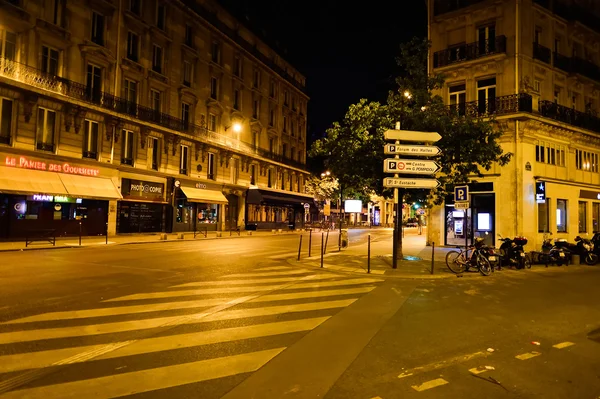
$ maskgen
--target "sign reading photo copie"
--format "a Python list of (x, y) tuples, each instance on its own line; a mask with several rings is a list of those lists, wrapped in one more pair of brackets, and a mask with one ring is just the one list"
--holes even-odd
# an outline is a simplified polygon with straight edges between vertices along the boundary
[(165, 185), (162, 183), (152, 182), (123, 178), (122, 180), (121, 191), (124, 198), (129, 199), (141, 199), (155, 201), (162, 201)]

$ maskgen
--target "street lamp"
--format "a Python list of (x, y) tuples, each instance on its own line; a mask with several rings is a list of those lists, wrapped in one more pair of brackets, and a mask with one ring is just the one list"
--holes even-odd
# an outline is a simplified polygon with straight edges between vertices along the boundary
[(241, 124), (237, 122), (233, 124), (233, 131), (237, 133), (241, 132), (242, 128)]

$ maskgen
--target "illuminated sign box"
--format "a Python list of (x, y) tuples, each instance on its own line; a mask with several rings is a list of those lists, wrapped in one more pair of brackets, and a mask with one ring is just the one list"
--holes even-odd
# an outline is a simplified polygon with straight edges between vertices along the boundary
[(361, 213), (362, 211), (362, 201), (360, 200), (345, 200), (344, 203), (344, 208), (345, 212), (352, 213)]
[(541, 181), (543, 182), (537, 182), (535, 183), (536, 187), (536, 202), (539, 203), (545, 203), (546, 199), (546, 182)]
[(82, 203), (82, 198), (76, 198), (65, 196), (56, 195), (56, 196), (44, 194), (36, 194), (27, 197), (28, 201), (51, 202), (60, 203), (78, 203), (78, 204)]

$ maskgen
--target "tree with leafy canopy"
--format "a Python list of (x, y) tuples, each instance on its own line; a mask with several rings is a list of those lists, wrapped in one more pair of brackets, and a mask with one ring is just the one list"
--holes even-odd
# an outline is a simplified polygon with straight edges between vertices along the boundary
[[(372, 192), (387, 198), (392, 198), (392, 190), (383, 187), (383, 179), (390, 176), (383, 173), (383, 160), (388, 157), (383, 152), (385, 142), (383, 132), (395, 128), (396, 122), (400, 122), (403, 130), (438, 132), (443, 138), (436, 144), (443, 152), (434, 159), (442, 166), (437, 178), (441, 184), (436, 190), (407, 190), (406, 201), (418, 200), (440, 205), (454, 185), (467, 183), (472, 175), (480, 177), (496, 163), (502, 166), (509, 162), (512, 154), (503, 152), (498, 140), (502, 134), (493, 118), (473, 112), (461, 112), (445, 105), (442, 98), (433, 93), (444, 86), (444, 76), (438, 73), (429, 76), (427, 69), (427, 56), (430, 44), (427, 40), (415, 38), (400, 46), (400, 54), (396, 59), (401, 73), (396, 79), (397, 89), (389, 92), (387, 102), (383, 104), (362, 99), (356, 104), (351, 105), (341, 121), (333, 123), (324, 137), (314, 142), (309, 153), (310, 157), (323, 157), (327, 168), (337, 177), (342, 188), (367, 195)], [(409, 101), (404, 95), (405, 90), (412, 94)], [(400, 244), (399, 257), (403, 256)]]

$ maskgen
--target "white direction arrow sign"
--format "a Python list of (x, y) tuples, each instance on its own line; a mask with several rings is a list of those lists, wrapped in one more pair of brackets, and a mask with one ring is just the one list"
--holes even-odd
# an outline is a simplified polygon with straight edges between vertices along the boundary
[(434, 132), (425, 132), (402, 130), (388, 130), (384, 132), (384, 138), (387, 140), (394, 140), (416, 142), (438, 142), (441, 138), (441, 134)]
[(433, 146), (405, 145), (386, 144), (384, 148), (384, 154), (400, 154), (404, 155), (427, 156), (435, 156), (441, 153), (441, 149), (439, 147)]
[(439, 182), (434, 179), (422, 179), (400, 178), (384, 178), (383, 185), (384, 187), (393, 188), (418, 188), (431, 189), (439, 187)]
[(415, 174), (430, 175), (436, 173), (440, 168), (439, 164), (433, 161), (427, 160), (399, 159), (384, 159), (384, 173), (396, 173)]

